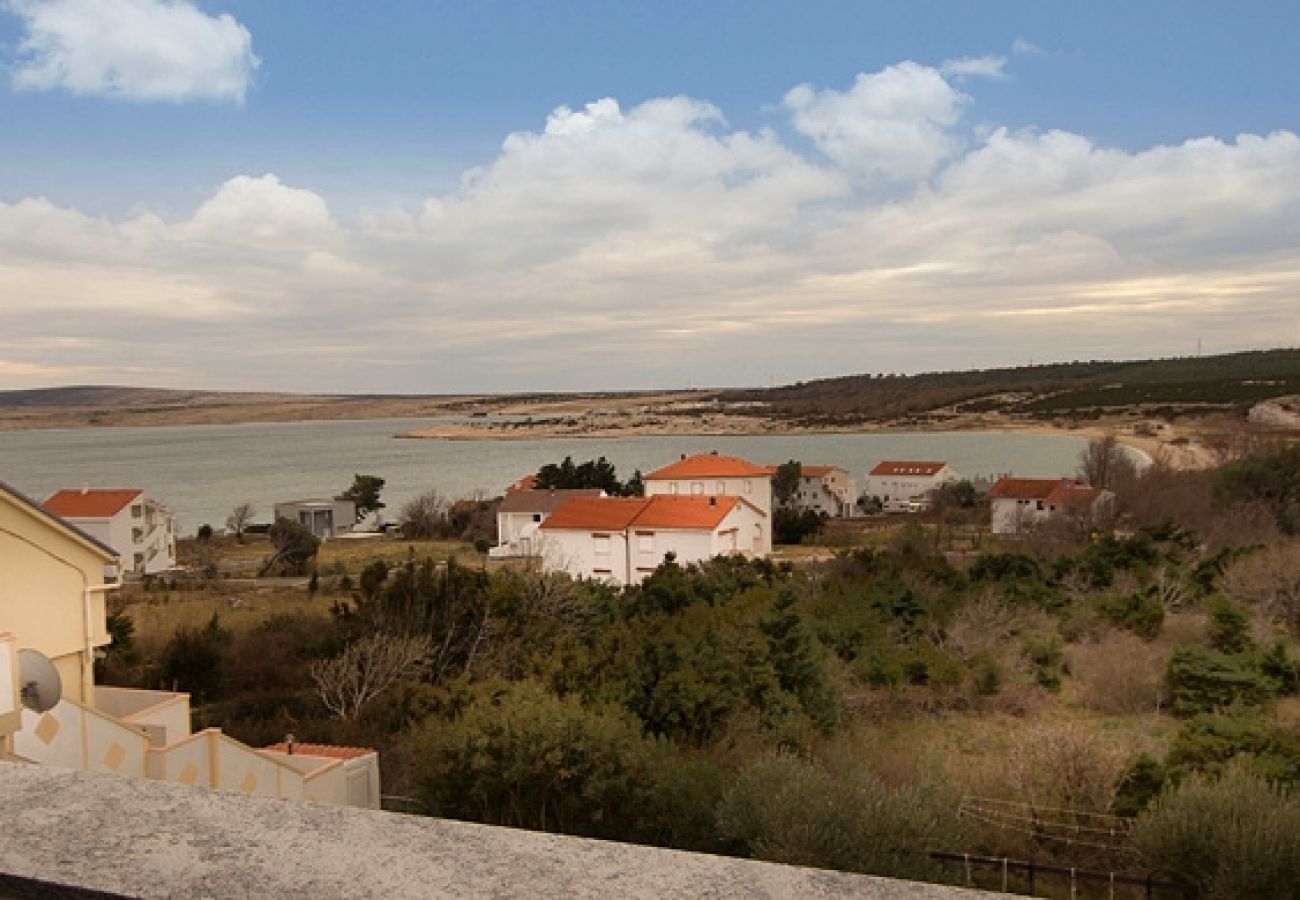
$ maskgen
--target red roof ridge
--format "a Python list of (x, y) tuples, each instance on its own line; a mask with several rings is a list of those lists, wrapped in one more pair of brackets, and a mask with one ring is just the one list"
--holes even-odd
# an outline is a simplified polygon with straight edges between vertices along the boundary
[(692, 454), (644, 475), (643, 480), (662, 480), (679, 478), (740, 477), (765, 477), (771, 474), (768, 468), (739, 457), (720, 455), (715, 452)]
[(106, 518), (114, 516), (143, 493), (143, 489), (98, 489), (85, 488), (60, 490), (48, 498), (42, 505), (49, 511), (66, 518)]
[(930, 476), (936, 474), (947, 465), (946, 461), (918, 461), (896, 460), (882, 460), (868, 474), (873, 475), (919, 475)]

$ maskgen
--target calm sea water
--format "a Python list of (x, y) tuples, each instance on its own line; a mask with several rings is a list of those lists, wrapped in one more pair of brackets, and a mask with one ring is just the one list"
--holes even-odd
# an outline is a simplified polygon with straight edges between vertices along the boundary
[(638, 468), (645, 472), (678, 459), (680, 454), (714, 450), (771, 465), (791, 459), (843, 467), (864, 487), (865, 472), (882, 459), (945, 459), (966, 477), (1012, 472), (1030, 477), (1073, 474), (1086, 440), (1076, 437), (968, 432), (711, 437), (629, 437), (625, 438), (456, 441), (395, 439), (394, 434), (431, 424), (431, 420), (377, 420), (135, 428), (108, 428), (0, 433), (0, 479), (39, 501), (62, 487), (141, 487), (176, 511), (182, 533), (191, 533), (203, 522), (220, 527), (235, 504), (252, 502), (259, 521), (269, 520), (274, 502), (336, 494), (351, 484), (353, 473), (376, 474), (388, 480), (383, 495), (391, 519), (404, 501), (432, 487), (453, 500), (480, 491), (493, 496), (522, 475), (571, 454), (578, 461), (605, 455), (625, 478)]

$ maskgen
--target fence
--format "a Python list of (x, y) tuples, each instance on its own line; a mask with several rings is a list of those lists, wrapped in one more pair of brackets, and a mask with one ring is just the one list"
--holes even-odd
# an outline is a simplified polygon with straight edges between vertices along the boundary
[(1060, 879), (1068, 888), (1070, 900), (1079, 897), (1080, 885), (1099, 885), (1103, 893), (1090, 896), (1106, 896), (1107, 900), (1115, 900), (1117, 888), (1137, 888), (1139, 896), (1152, 900), (1175, 897), (1191, 899), (1195, 893), (1185, 885), (1155, 878), (1150, 874), (1143, 876), (1112, 872), (1107, 872), (1026, 861), (970, 854), (935, 851), (929, 854), (930, 858), (942, 862), (962, 865), (965, 884), (975, 886), (975, 869), (991, 869), (993, 877), (978, 886), (997, 888), (1005, 892), (1021, 893), (1017, 885), (1012, 884), (1012, 875), (1023, 875), (1027, 883), (1026, 893), (1034, 896), (1040, 888), (1040, 876), (1051, 876)]

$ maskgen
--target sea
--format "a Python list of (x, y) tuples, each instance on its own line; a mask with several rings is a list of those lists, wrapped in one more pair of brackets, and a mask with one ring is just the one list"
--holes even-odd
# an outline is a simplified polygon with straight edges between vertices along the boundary
[(348, 488), (355, 474), (378, 475), (386, 481), (381, 497), (388, 507), (381, 514), (394, 521), (403, 502), (433, 488), (450, 500), (478, 495), (495, 496), (520, 477), (569, 455), (579, 462), (604, 455), (624, 478), (663, 466), (687, 454), (714, 450), (767, 465), (791, 460), (844, 467), (863, 489), (866, 472), (883, 459), (945, 460), (966, 478), (1007, 474), (1047, 477), (1074, 475), (1087, 439), (1073, 436), (991, 432), (953, 432), (735, 436), (635, 436), (616, 438), (549, 438), (518, 440), (398, 439), (397, 434), (451, 419), (377, 419), (373, 420), (67, 429), (0, 433), (0, 480), (39, 502), (63, 487), (139, 487), (175, 511), (180, 534), (193, 534), (202, 523), (221, 528), (234, 506), (248, 501), (256, 509), (255, 521), (270, 521), (275, 502), (332, 496)]

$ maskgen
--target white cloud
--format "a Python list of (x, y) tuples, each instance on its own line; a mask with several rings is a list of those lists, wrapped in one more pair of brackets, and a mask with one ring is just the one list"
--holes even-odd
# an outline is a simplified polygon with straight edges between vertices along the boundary
[(1046, 55), (1046, 51), (1031, 41), (1022, 37), (1018, 37), (1013, 41), (1012, 48), (1012, 52), (1018, 55)]
[(986, 55), (977, 57), (966, 57), (944, 61), (940, 67), (940, 71), (943, 75), (960, 79), (978, 77), (1000, 80), (1008, 77), (1004, 70), (1007, 61), (1005, 57), (994, 55)]
[(270, 174), (233, 177), (178, 220), (147, 212), (112, 221), (34, 197), (0, 206), (0, 385), (31, 382), (43, 371), (119, 371), (123, 382), (159, 381), (159, 372), (185, 372), (192, 385), (387, 391), (567, 388), (766, 382), (773, 372), (792, 379), (868, 369), (897, 371), (1060, 358), (1151, 355), (1187, 350), (1186, 334), (1214, 335), (1223, 348), (1300, 341), (1294, 309), (1300, 290), (1300, 138), (1291, 132), (1193, 140), (1133, 152), (1104, 146), (1071, 131), (993, 128), (978, 141), (963, 132), (962, 112), (976, 101), (952, 88), (937, 69), (906, 63), (860, 77), (845, 91), (794, 90), (788, 111), (803, 137), (730, 128), (716, 106), (690, 97), (661, 98), (626, 108), (611, 98), (553, 111), (536, 129), (508, 134), (495, 157), (470, 170), (454, 191), (344, 222), (335, 218), (323, 196)]
[(78, 95), (98, 95), (130, 100), (182, 102), (196, 100), (243, 102), (259, 60), (253, 53), (248, 29), (228, 14), (208, 16), (188, 0), (7, 0), (4, 5), (23, 20), (25, 31), (19, 47), (20, 57), (13, 71), (12, 84), (16, 89), (39, 91), (62, 89)]
[(802, 85), (789, 91), (783, 100), (797, 130), (813, 140), (824, 153), (845, 170), (866, 176), (907, 182), (928, 176), (939, 162), (955, 153), (961, 145), (952, 132), (970, 98), (953, 88), (937, 70), (908, 61), (872, 74), (859, 74), (849, 91), (821, 90)]

